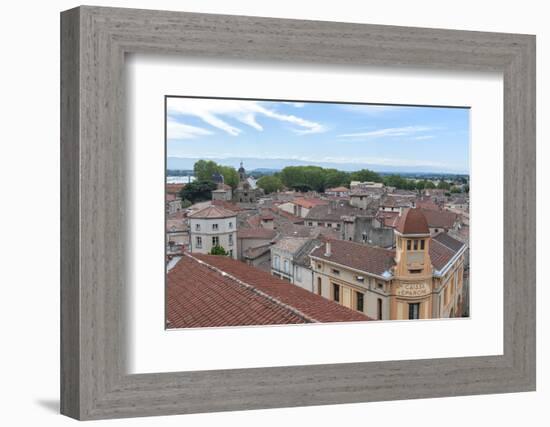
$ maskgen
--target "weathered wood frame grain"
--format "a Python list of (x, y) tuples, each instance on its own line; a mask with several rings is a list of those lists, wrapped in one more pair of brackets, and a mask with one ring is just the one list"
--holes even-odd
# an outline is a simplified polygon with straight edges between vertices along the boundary
[[(476, 32), (157, 11), (90, 7), (84, 6), (61, 13), (61, 413), (79, 419), (95, 419), (251, 409), (526, 391), (535, 390), (535, 36)], [(454, 358), (191, 372), (127, 375), (125, 368), (125, 285), (127, 276), (125, 210), (126, 169), (124, 60), (127, 53), (175, 54), (190, 57), (265, 60), (315, 64), (411, 66), (453, 70), (486, 70), (504, 73), (504, 354), (500, 356)]]

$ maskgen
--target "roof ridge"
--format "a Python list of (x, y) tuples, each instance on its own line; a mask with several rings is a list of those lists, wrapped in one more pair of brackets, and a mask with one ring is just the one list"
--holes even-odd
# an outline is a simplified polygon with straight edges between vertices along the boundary
[(226, 272), (221, 269), (193, 256), (189, 252), (184, 252), (184, 255), (190, 258), (225, 277), (227, 277), (251, 292), (256, 294), (281, 307), (302, 318), (304, 321), (314, 323), (320, 323), (320, 321), (285, 303), (250, 284)]

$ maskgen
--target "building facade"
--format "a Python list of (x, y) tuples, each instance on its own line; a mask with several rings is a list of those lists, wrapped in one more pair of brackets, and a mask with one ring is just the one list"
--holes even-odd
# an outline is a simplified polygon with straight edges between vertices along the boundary
[(396, 249), (391, 250), (339, 240), (328, 241), (312, 252), (310, 256), (315, 292), (320, 295), (379, 320), (425, 319), (447, 317), (457, 317), (462, 316), (464, 264), (466, 245), (444, 233), (432, 237), (425, 217), (420, 209), (405, 209), (401, 215), (395, 231)]
[(237, 222), (236, 213), (219, 206), (211, 205), (194, 213), (189, 216), (189, 233), (190, 237), (189, 244), (189, 249), (191, 253), (209, 254), (214, 246), (219, 246), (223, 247), (230, 257), (237, 259)]

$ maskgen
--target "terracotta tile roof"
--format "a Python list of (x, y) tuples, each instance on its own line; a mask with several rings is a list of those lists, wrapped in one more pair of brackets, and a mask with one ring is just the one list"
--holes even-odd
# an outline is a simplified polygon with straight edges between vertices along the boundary
[(335, 322), (372, 320), (363, 314), (347, 308), (297, 286), (277, 278), (268, 273), (228, 257), (218, 256), (193, 254), (193, 256), (249, 285), (279, 302), (283, 305), (298, 311), (308, 318), (310, 322)]
[(460, 250), (464, 244), (458, 240), (446, 233), (442, 233), (432, 238), (432, 241), (435, 240), (451, 249), (452, 250), (456, 252)]
[(331, 248), (331, 256), (325, 255), (326, 251), (326, 242), (312, 252), (311, 255), (322, 259), (363, 271), (380, 276), (391, 269), (395, 264), (394, 258), (395, 252), (393, 251), (348, 241), (340, 240), (330, 240)]
[(430, 210), (435, 210), (439, 212), (440, 208), (433, 200), (424, 200), (420, 199), (415, 202), (417, 208), (425, 209)]
[(292, 203), (308, 209), (310, 209), (315, 206), (323, 205), (327, 205), (328, 201), (319, 199), (309, 198), (297, 198), (292, 201)]
[(167, 320), (169, 328), (187, 328), (256, 325), (289, 324), (310, 323), (310, 321), (296, 312), (248, 288), (210, 268), (185, 254), (179, 261), (167, 274), (167, 296), (166, 300)]
[(264, 245), (263, 245), (246, 249), (243, 253), (244, 258), (251, 259), (255, 259), (269, 252), (270, 252), (271, 246), (273, 246), (269, 243)]
[(292, 254), (296, 253), (303, 245), (307, 243), (309, 239), (301, 237), (284, 237), (277, 242), (273, 247), (273, 248), (288, 252)]
[(261, 215), (261, 220), (266, 221), (274, 220), (274, 216), (269, 210), (265, 210), (261, 212), (260, 217)]
[(246, 221), (249, 227), (254, 228), (262, 227), (261, 226), (261, 219), (260, 215), (254, 214), (256, 215), (249, 216)]
[(180, 231), (184, 231), (188, 229), (188, 227), (183, 220), (179, 219), (167, 219), (166, 222), (166, 230), (170, 232)]
[(453, 227), (457, 219), (457, 214), (452, 212), (441, 210), (421, 209), (422, 213), (423, 213), (430, 228), (443, 228), (448, 230)]
[(430, 245), (430, 259), (435, 269), (442, 270), (452, 258), (464, 245), (460, 242), (445, 233), (439, 235), (432, 238)]
[(410, 207), (412, 204), (412, 199), (407, 197), (401, 196), (387, 196), (380, 202), (380, 206), (385, 207), (395, 207), (393, 208), (402, 207)]
[(402, 213), (398, 220), (396, 228), (400, 233), (405, 234), (429, 234), (429, 229), (428, 224), (425, 216), (422, 210), (418, 209), (406, 208)]
[(223, 207), (225, 209), (235, 212), (241, 212), (243, 209), (238, 206), (234, 203), (228, 201), (222, 200), (212, 200), (212, 205), (217, 206)]
[(310, 220), (333, 221), (340, 221), (342, 216), (365, 216), (365, 211), (350, 205), (349, 201), (341, 201), (339, 202), (331, 202), (330, 204), (317, 206), (312, 208), (305, 217), (306, 221)]
[(189, 215), (190, 218), (199, 219), (205, 219), (226, 218), (235, 217), (236, 213), (227, 209), (226, 209), (221, 206), (211, 205)]
[(376, 217), (382, 224), (385, 227), (395, 228), (400, 218), (399, 216), (399, 212), (394, 212), (396, 211), (391, 212), (383, 211), (378, 211), (376, 215)]
[(244, 228), (238, 229), (237, 234), (237, 239), (271, 239), (275, 238), (276, 234), (277, 234), (275, 230), (273, 230), (266, 228), (259, 227), (257, 228)]
[(296, 216), (277, 207), (276, 207), (272, 209), (274, 213), (275, 213), (294, 223), (299, 223), (303, 222), (303, 218), (299, 217)]

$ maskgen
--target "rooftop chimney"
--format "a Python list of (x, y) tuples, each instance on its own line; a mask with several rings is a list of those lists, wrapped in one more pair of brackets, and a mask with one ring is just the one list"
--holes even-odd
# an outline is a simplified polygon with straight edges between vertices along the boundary
[(331, 243), (332, 242), (328, 241), (326, 243), (326, 248), (325, 255), (326, 257), (330, 257), (331, 255)]

